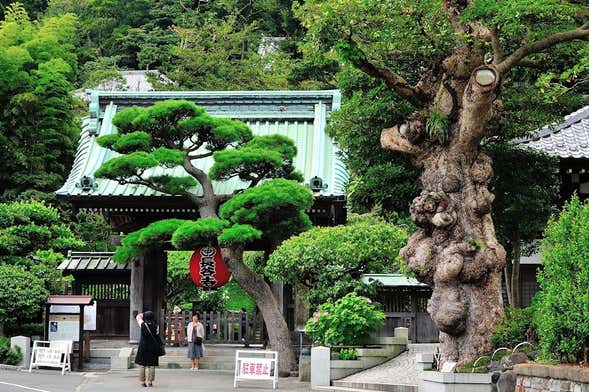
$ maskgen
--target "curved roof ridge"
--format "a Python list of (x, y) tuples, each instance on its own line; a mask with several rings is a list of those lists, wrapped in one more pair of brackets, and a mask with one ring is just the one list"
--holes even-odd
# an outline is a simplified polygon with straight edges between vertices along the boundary
[(589, 104), (565, 116), (564, 121), (558, 124), (547, 125), (539, 130), (532, 136), (522, 139), (516, 139), (515, 141), (520, 144), (525, 145), (552, 155), (556, 155), (562, 158), (589, 158)]

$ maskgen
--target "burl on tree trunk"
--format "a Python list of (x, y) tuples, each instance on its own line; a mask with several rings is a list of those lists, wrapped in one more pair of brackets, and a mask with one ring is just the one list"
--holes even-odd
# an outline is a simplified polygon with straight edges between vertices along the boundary
[(470, 76), (440, 87), (438, 94), (440, 98), (430, 110), (448, 114), (448, 132), (443, 142), (431, 140), (431, 135), (425, 135), (426, 116), (416, 113), (404, 124), (383, 131), (381, 141), (384, 147), (411, 153), (422, 172), (420, 177), (422, 192), (413, 202), (410, 208), (411, 218), (418, 227), (401, 253), (411, 269), (434, 289), (428, 304), (428, 311), (440, 331), (442, 362), (451, 361), (461, 363), (491, 349), (490, 338), (492, 329), (503, 316), (503, 307), (501, 293), (501, 273), (505, 263), (505, 251), (497, 241), (490, 213), (493, 196), (487, 187), (492, 175), (492, 160), (479, 149), (480, 140), (488, 133), (496, 109), (494, 105), (499, 75), (492, 66), (483, 65), (469, 72)]

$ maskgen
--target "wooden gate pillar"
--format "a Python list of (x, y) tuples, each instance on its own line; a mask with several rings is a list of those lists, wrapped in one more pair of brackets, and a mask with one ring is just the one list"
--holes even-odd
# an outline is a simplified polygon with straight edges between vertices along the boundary
[(159, 326), (161, 335), (163, 332), (163, 327), (166, 295), (167, 273), (167, 260), (166, 253), (161, 250), (148, 251), (144, 258), (145, 264), (143, 298), (143, 311), (151, 310), (154, 314), (154, 317)]
[(143, 312), (144, 282), (144, 269), (145, 259), (140, 259), (133, 262), (131, 271), (130, 288), (129, 326), (129, 343), (138, 344), (140, 337), (140, 330), (135, 318), (136, 318), (137, 314)]

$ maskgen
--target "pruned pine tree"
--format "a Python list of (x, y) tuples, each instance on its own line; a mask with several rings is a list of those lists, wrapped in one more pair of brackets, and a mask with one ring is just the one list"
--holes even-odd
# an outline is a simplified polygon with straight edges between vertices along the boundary
[[(143, 185), (166, 194), (185, 197), (195, 205), (200, 214), (193, 220), (169, 219), (155, 222), (140, 230), (127, 235), (115, 255), (116, 262), (125, 262), (141, 256), (146, 250), (167, 248), (171, 244), (178, 250), (193, 250), (200, 245), (219, 244), (222, 248), (225, 261), (237, 283), (254, 299), (264, 318), (272, 347), (279, 352), (279, 371), (288, 372), (294, 369), (295, 360), (288, 328), (269, 285), (243, 263), (243, 253), (247, 244), (258, 240), (270, 249), (289, 236), (309, 228), (312, 224), (305, 212), (313, 204), (313, 197), (309, 190), (296, 182), (303, 179), (295, 170), (293, 164), (296, 148), (291, 140), (281, 135), (253, 136), (251, 130), (243, 123), (229, 119), (212, 117), (191, 102), (170, 100), (157, 103), (147, 108), (132, 107), (119, 112), (112, 120), (119, 133), (98, 137), (98, 144), (122, 154), (105, 163), (95, 172), (95, 176), (111, 179), (123, 184)], [(227, 181), (239, 177), (244, 187), (230, 194), (217, 193), (212, 180)], [(185, 169), (186, 176), (152, 175), (150, 169), (158, 167), (171, 168), (180, 166)], [(207, 173), (199, 162), (208, 157), (214, 157), (214, 163)]]
[(367, 74), (384, 81), (389, 88), (413, 106), (413, 112), (402, 121), (382, 131), (381, 144), (385, 148), (410, 154), (420, 171), (421, 194), (413, 200), (410, 210), (413, 221), (419, 227), (401, 253), (411, 268), (434, 289), (427, 309), (441, 332), (442, 362), (451, 361), (462, 363), (490, 349), (490, 336), (496, 322), (503, 317), (501, 293), (501, 272), (505, 264), (505, 251), (497, 241), (490, 213), (493, 200), (488, 184), (493, 174), (491, 159), (479, 149), (482, 140), (504, 131), (501, 126), (506, 115), (499, 97), (502, 85), (515, 85), (518, 81), (516, 70), (542, 65), (551, 51), (565, 43), (572, 54), (589, 38), (589, 20), (586, 2), (557, 0), (308, 0), (296, 10), (307, 30), (307, 40), (321, 50), (335, 50), (345, 60)]

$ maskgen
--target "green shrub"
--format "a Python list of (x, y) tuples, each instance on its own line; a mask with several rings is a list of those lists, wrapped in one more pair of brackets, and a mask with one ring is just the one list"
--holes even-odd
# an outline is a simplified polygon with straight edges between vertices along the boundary
[(536, 317), (542, 354), (547, 359), (557, 359), (564, 362), (576, 362), (587, 361), (587, 351), (589, 347), (589, 317), (587, 317), (589, 305), (589, 205), (581, 203), (576, 195), (565, 206), (558, 219), (552, 219), (548, 224), (542, 246), (542, 262), (545, 268), (537, 274), (541, 290), (538, 294), (538, 300), (536, 304)]
[(339, 355), (339, 359), (342, 360), (356, 360), (358, 359), (357, 350), (352, 348), (348, 349), (344, 349), (340, 350)]
[(344, 345), (349, 346), (363, 344), (367, 343), (370, 334), (378, 330), (384, 321), (384, 313), (380, 310), (378, 306), (365, 297), (359, 296), (355, 293), (350, 293), (342, 298), (338, 299), (335, 303), (327, 302), (319, 306), (317, 311), (312, 318), (308, 320), (305, 329), (307, 333), (313, 340), (315, 344), (330, 346)]
[(525, 341), (532, 343), (537, 342), (537, 334), (535, 325), (533, 321), (534, 313), (533, 307), (521, 308), (514, 308), (510, 307), (505, 309), (506, 318), (498, 324), (493, 332), (492, 339), (492, 344), (495, 349), (502, 347), (513, 348), (518, 344)]
[(254, 314), (256, 310), (256, 305), (254, 301), (236, 282), (232, 280), (226, 285), (222, 288), (228, 293), (228, 299), (225, 306), (225, 309), (231, 311), (239, 311), (244, 307), (250, 315)]
[(5, 325), (5, 336), (26, 336), (28, 337), (33, 336), (43, 336), (44, 330), (43, 323), (13, 323)]
[(19, 347), (16, 347), (13, 349), (10, 348), (10, 340), (6, 337), (0, 336), (0, 363), (10, 365), (16, 365), (20, 362), (22, 358), (22, 354)]

